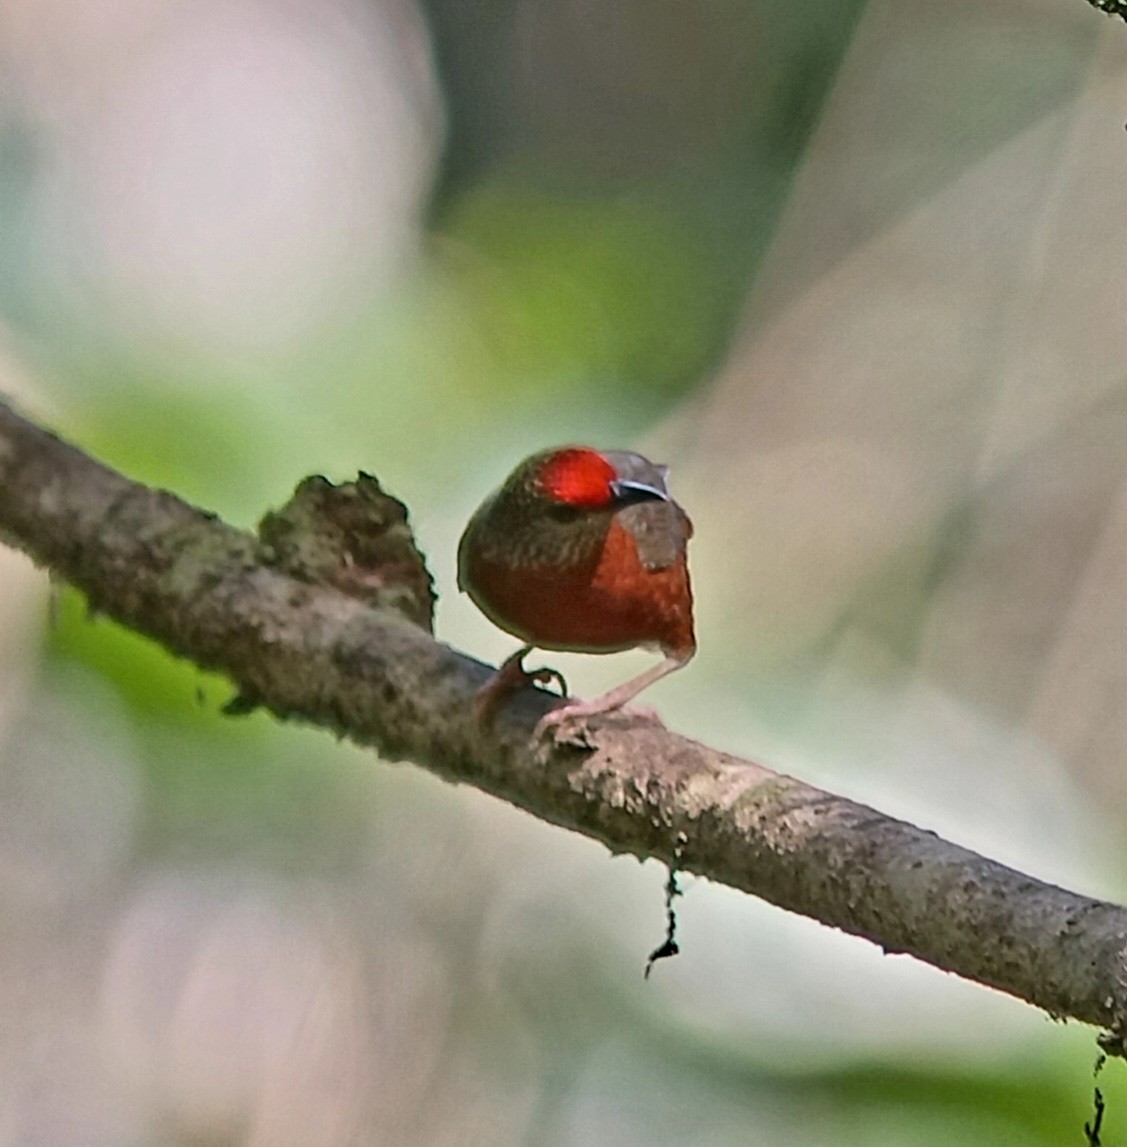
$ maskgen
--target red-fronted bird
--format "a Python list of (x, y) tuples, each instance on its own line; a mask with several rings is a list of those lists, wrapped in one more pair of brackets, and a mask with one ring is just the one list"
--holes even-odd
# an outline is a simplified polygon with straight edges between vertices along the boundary
[(474, 514), (458, 544), (458, 584), (491, 621), (526, 644), (506, 661), (478, 695), (478, 712), (486, 717), (514, 688), (560, 676), (553, 670), (525, 671), (522, 660), (534, 648), (604, 654), (639, 647), (654, 647), (664, 654), (663, 662), (588, 702), (571, 701), (547, 714), (537, 726), (537, 733), (562, 721), (619, 708), (656, 681), (687, 663), (696, 649), (686, 549), (693, 525), (666, 488), (667, 469), (631, 452), (568, 446), (540, 452), (524, 460)]

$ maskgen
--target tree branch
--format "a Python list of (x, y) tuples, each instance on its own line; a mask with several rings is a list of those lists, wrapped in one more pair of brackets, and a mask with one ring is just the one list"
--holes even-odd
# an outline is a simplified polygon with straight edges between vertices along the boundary
[(623, 715), (598, 718), (576, 742), (533, 744), (531, 728), (551, 701), (530, 691), (515, 698), (488, 732), (475, 724), (470, 698), (491, 670), (434, 640), (422, 626), (332, 586), (313, 584), (271, 565), (261, 541), (165, 493), (132, 482), (33, 425), (0, 401), (0, 536), (82, 590), (94, 608), (202, 667), (229, 675), (243, 697), (280, 717), (309, 721), (379, 749), (384, 758), (412, 760), (449, 780), (472, 784), (551, 822), (599, 839), (613, 851), (655, 857), (941, 968), (1020, 997), (1058, 1017), (1070, 1016), (1109, 1029), (1108, 1048), (1121, 1052), (1127, 1006), (1127, 910), (1040, 882), (873, 810)]
[(1087, 0), (1092, 6), (1109, 15), (1113, 16), (1117, 16), (1121, 19), (1127, 21), (1127, 2), (1124, 0)]

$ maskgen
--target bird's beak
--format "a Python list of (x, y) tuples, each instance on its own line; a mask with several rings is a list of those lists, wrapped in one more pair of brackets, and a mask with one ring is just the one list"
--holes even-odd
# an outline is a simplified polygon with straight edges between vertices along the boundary
[(659, 488), (645, 483), (627, 479), (616, 479), (611, 482), (611, 489), (615, 499), (619, 504), (626, 504), (652, 500), (668, 501), (669, 497), (667, 493)]

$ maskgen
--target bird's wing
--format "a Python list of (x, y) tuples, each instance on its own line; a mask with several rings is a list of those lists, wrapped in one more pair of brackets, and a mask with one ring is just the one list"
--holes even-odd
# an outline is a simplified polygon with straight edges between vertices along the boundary
[(680, 506), (672, 502), (648, 501), (627, 507), (616, 515), (617, 519), (633, 536), (641, 562), (649, 570), (665, 569), (684, 557), (687, 542), (692, 533), (692, 524)]

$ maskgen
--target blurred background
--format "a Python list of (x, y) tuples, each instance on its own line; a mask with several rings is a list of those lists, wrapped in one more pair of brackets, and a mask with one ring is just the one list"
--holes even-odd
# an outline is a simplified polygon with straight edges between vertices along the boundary
[[(485, 0), (5, 0), (0, 6), (0, 390), (110, 463), (250, 526), (311, 471), (344, 480), (367, 468), (406, 502), (440, 588), (439, 637), (489, 660), (514, 648), (455, 591), (452, 554), (470, 510), (530, 450), (567, 440), (637, 448), (673, 465), (674, 490), (693, 515), (700, 655), (650, 696), (672, 727), (902, 816), (1045, 879), (1091, 894), (1127, 899), (1127, 388), (1127, 133), (1127, 29), (1076, 0), (755, 0)], [(619, 857), (492, 800), (307, 731), (218, 715), (231, 689), (102, 620), (12, 552), (0, 550), (0, 1144), (51, 1147), (433, 1145), (1023, 1144), (1080, 1142), (1090, 1110), (1095, 1033), (732, 892), (688, 879), (679, 906), (682, 955), (640, 976), (664, 929), (662, 868)], [(553, 659), (587, 695), (637, 670), (647, 655)], [(1106, 1143), (1127, 1142), (1125, 1069), (1109, 1065)]]

